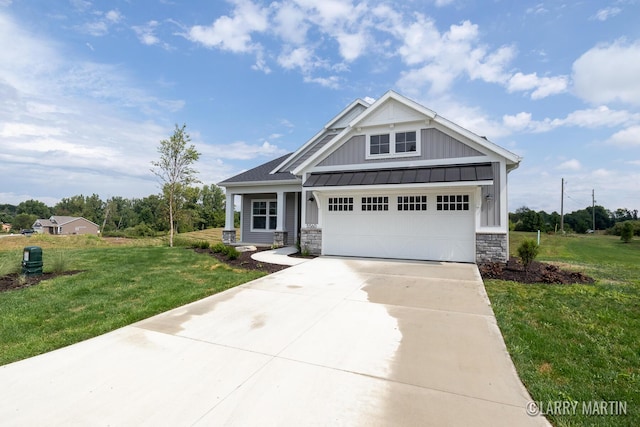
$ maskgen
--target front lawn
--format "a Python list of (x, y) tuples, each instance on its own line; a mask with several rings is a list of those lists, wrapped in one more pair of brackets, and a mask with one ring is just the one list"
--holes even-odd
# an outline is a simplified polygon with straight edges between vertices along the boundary
[[(222, 264), (213, 257), (182, 248), (161, 246), (108, 246), (97, 240), (82, 238), (75, 247), (50, 245), (43, 245), (44, 272), (51, 268), (50, 261), (57, 257), (63, 258), (67, 270), (83, 270), (74, 276), (60, 276), (31, 287), (0, 293), (0, 365), (5, 364), (52, 350), (90, 338), (162, 312), (216, 293), (264, 275), (262, 272), (234, 269)], [(0, 250), (0, 266), (20, 264), (21, 250)], [(23, 239), (30, 244), (36, 240)]]
[[(595, 284), (579, 285), (530, 285), (494, 280), (485, 280), (487, 291), (508, 349), (521, 378), (535, 401), (549, 402), (566, 401), (579, 403), (575, 414), (549, 415), (548, 419), (556, 426), (609, 425), (640, 425), (640, 240), (625, 245), (616, 236), (566, 236), (542, 235), (539, 260), (557, 264), (564, 268), (580, 271), (596, 279)], [(582, 402), (625, 402), (627, 415), (586, 415), (582, 413)], [(525, 238), (536, 238), (534, 233), (511, 233), (511, 251), (513, 256), (520, 241)]]

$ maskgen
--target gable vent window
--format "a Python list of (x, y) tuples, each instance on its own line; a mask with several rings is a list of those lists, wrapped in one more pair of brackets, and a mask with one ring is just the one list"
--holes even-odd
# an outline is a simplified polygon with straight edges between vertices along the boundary
[(416, 140), (416, 134), (415, 130), (410, 132), (399, 132), (395, 134), (395, 149), (396, 153), (416, 152), (417, 147)]
[(353, 197), (330, 197), (328, 200), (328, 211), (353, 211)]
[(398, 196), (397, 200), (398, 204), (397, 205), (398, 211), (427, 211), (427, 195), (419, 195), (417, 196)]
[(390, 134), (382, 134), (380, 135), (371, 135), (370, 140), (370, 155), (386, 154), (390, 153)]
[(388, 196), (374, 196), (372, 197), (362, 197), (362, 211), (388, 211)]
[(436, 209), (439, 211), (469, 211), (469, 195), (438, 195), (437, 198)]

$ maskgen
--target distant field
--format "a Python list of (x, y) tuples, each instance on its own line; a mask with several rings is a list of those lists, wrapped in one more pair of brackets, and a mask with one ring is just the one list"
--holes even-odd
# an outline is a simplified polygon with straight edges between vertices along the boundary
[[(625, 245), (619, 237), (600, 235), (573, 235), (563, 236), (542, 234), (539, 260), (549, 262), (590, 275), (596, 279), (596, 283), (588, 285), (530, 285), (494, 280), (485, 281), (487, 291), (507, 346), (520, 376), (535, 401), (552, 402), (586, 402), (601, 401), (626, 402), (627, 415), (588, 416), (581, 413), (549, 416), (549, 420), (556, 426), (640, 426), (640, 312), (640, 240), (636, 239)], [(536, 238), (536, 234), (512, 232), (509, 251), (514, 254), (519, 243), (526, 238)]]
[[(0, 365), (5, 364), (78, 342), (216, 293), (259, 277), (265, 273), (231, 268), (208, 255), (203, 255), (182, 247), (169, 248), (161, 239), (103, 239), (93, 236), (34, 236), (29, 238), (21, 237), (0, 238), (0, 275), (19, 269), (23, 246), (35, 245), (43, 247), (44, 272), (51, 271), (53, 260), (62, 259), (68, 270), (83, 270), (79, 274), (54, 278), (28, 288), (0, 293)], [(215, 239), (216, 231), (192, 233), (188, 238), (199, 240)]]

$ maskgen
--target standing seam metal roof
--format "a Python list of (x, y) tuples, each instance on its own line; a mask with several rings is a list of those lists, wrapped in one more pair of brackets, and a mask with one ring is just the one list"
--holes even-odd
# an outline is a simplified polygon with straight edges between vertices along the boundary
[(339, 172), (312, 173), (304, 183), (302, 187), (337, 187), (344, 186), (367, 185), (403, 184), (451, 182), (482, 181), (493, 179), (493, 169), (490, 163), (449, 166), (407, 168), (378, 170), (370, 170)]

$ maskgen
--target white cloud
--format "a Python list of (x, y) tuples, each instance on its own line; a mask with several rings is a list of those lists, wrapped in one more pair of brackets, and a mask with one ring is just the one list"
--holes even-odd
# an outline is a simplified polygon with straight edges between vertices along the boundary
[[(97, 11), (93, 12), (93, 15), (97, 15), (99, 18), (93, 21), (82, 24), (75, 27), (81, 32), (97, 37), (103, 36), (109, 33), (110, 27), (121, 22), (124, 18), (118, 10), (111, 10), (105, 13), (101, 11)], [(77, 6), (83, 10), (90, 7), (91, 3), (87, 2), (81, 3), (79, 2)]]
[(251, 35), (255, 32), (264, 32), (268, 27), (268, 9), (260, 7), (249, 0), (236, 0), (234, 9), (231, 17), (225, 15), (220, 17), (211, 26), (205, 26), (197, 25), (190, 28), (187, 36), (189, 40), (200, 43), (205, 46), (211, 48), (215, 47), (225, 50), (237, 53), (245, 53), (255, 51), (259, 49), (259, 45), (253, 42)]
[(363, 54), (367, 46), (366, 34), (358, 32), (356, 33), (341, 33), (337, 34), (337, 39), (339, 46), (339, 52), (344, 59), (349, 62), (355, 60)]
[(509, 92), (524, 91), (531, 91), (531, 98), (535, 100), (547, 97), (548, 96), (565, 92), (567, 90), (568, 82), (568, 78), (564, 76), (548, 77), (538, 77), (537, 73), (525, 74), (519, 72), (511, 76), (507, 84), (507, 89)]
[(605, 21), (608, 19), (617, 15), (623, 10), (617, 7), (606, 7), (608, 8), (601, 9), (597, 11), (595, 15), (590, 18), (590, 19), (594, 20)]
[(113, 23), (118, 23), (123, 20), (123, 17), (121, 13), (117, 10), (109, 10), (105, 15), (106, 20)]
[(136, 34), (139, 40), (142, 44), (151, 46), (156, 45), (162, 46), (161, 47), (166, 50), (170, 50), (171, 46), (167, 43), (162, 41), (155, 33), (159, 25), (157, 21), (153, 20), (148, 22), (144, 25), (138, 26), (133, 26), (132, 29)]
[(304, 79), (305, 82), (314, 83), (318, 84), (322, 86), (330, 88), (335, 89), (339, 88), (340, 84), (340, 78), (337, 76), (321, 77), (317, 77), (305, 76)]
[(640, 147), (640, 125), (635, 125), (637, 126), (632, 126), (617, 132), (610, 137), (607, 141), (607, 143), (621, 147), (625, 148), (634, 147)]
[(608, 170), (601, 168), (593, 171), (593, 176), (597, 178), (603, 178), (610, 177), (612, 174), (612, 172)]
[(306, 40), (307, 32), (310, 26), (305, 19), (306, 15), (298, 6), (292, 3), (282, 2), (284, 3), (276, 3), (277, 10), (274, 18), (275, 28), (274, 30), (281, 38), (285, 43), (289, 43), (295, 45), (303, 44)]
[(604, 103), (617, 101), (634, 105), (640, 105), (640, 60), (640, 41), (629, 43), (622, 39), (610, 44), (603, 44), (590, 49), (573, 63), (573, 76), (574, 90), (577, 96), (588, 102), (595, 103)]
[(416, 67), (402, 73), (398, 85), (403, 91), (411, 95), (419, 94), (424, 86), (429, 86), (430, 94), (435, 95), (444, 93), (453, 85), (454, 81), (464, 75), (473, 80), (479, 79), (486, 82), (504, 84), (510, 76), (504, 71), (516, 55), (515, 46), (502, 46), (494, 51), (481, 44), (478, 25), (466, 20), (457, 25), (451, 25), (446, 32), (440, 33), (432, 19), (416, 13), (414, 23), (396, 22), (397, 27), (394, 31), (402, 37), (402, 45), (397, 51), (405, 63)]
[(248, 144), (242, 140), (228, 144), (222, 145), (202, 145), (197, 147), (199, 151), (212, 157), (223, 159), (244, 160), (252, 159), (258, 157), (274, 157), (286, 154), (287, 150), (282, 149), (275, 145), (265, 141), (261, 144)]
[(307, 72), (316, 67), (313, 66), (315, 60), (313, 59), (314, 53), (308, 47), (300, 47), (281, 53), (278, 57), (278, 61), (279, 65), (286, 69), (291, 69), (298, 68), (304, 72)]
[(545, 132), (562, 127), (577, 127), (593, 129), (607, 127), (614, 127), (622, 125), (629, 125), (640, 122), (640, 113), (633, 113), (626, 110), (614, 110), (610, 109), (606, 106), (598, 106), (600, 107), (589, 109), (577, 110), (570, 113), (564, 118), (547, 118), (537, 121), (532, 119), (531, 113), (521, 112), (515, 115), (503, 115), (503, 122), (506, 127), (516, 131)]
[(538, 15), (548, 13), (548, 9), (546, 9), (543, 3), (539, 3), (533, 7), (527, 8), (526, 13), (529, 14)]
[(503, 115), (503, 124), (508, 128), (517, 131), (525, 130), (530, 127), (532, 120), (531, 113), (521, 112), (515, 115)]
[(581, 169), (582, 167), (581, 163), (576, 159), (573, 159), (566, 161), (558, 165), (556, 169), (563, 170), (576, 171)]

